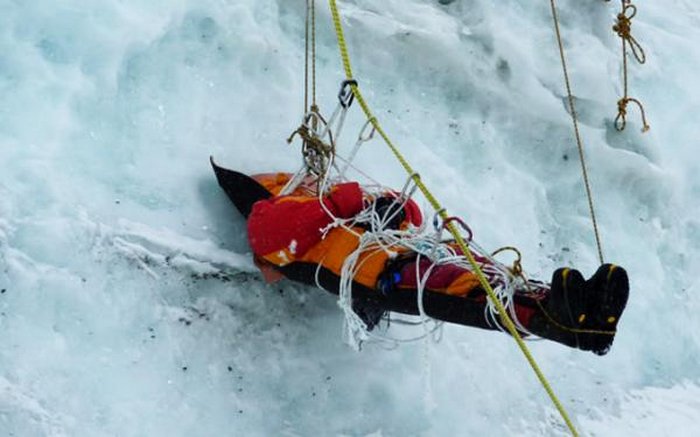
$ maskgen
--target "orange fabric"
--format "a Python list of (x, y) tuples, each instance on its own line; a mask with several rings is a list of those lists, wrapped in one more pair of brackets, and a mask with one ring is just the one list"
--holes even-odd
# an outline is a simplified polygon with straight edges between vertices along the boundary
[(298, 203), (311, 202), (318, 201), (317, 197), (306, 196), (290, 195), (289, 196), (285, 196), (281, 197), (278, 198), (277, 203), (292, 202)]
[[(310, 249), (299, 261), (319, 264), (335, 273), (339, 276), (344, 262), (349, 255), (357, 249), (358, 243), (358, 237), (350, 232), (343, 228), (337, 228), (328, 232), (325, 239)], [(361, 254), (357, 262), (358, 270), (354, 276), (354, 281), (370, 288), (375, 288), (379, 276), (385, 267), (388, 256), (383, 250), (380, 249)], [(352, 229), (360, 234), (364, 231), (360, 228)]]
[(275, 267), (265, 260), (257, 256), (254, 256), (254, 263), (258, 268), (261, 272), (266, 283), (275, 283), (284, 278), (284, 275), (274, 268)]
[(323, 240), (322, 230), (333, 222), (333, 217), (352, 218), (363, 209), (363, 192), (357, 182), (347, 182), (333, 186), (329, 193), (320, 200), (315, 197), (286, 195), (260, 200), (254, 204), (248, 217), (247, 226), (249, 243), (255, 254), (278, 266), (283, 266), (303, 257), (307, 251)]
[(354, 278), (355, 281), (370, 288), (373, 288), (377, 286), (377, 282), (380, 275), (386, 267), (386, 263), (390, 256), (383, 250), (378, 248), (371, 251), (361, 254), (358, 261), (359, 268)]
[(296, 260), (295, 258), (288, 248), (283, 248), (281, 250), (262, 255), (258, 255), (266, 261), (279, 266), (284, 266)]
[[(294, 261), (318, 264), (340, 276), (343, 264), (347, 257), (357, 249), (358, 243), (358, 237), (344, 228), (336, 228), (329, 231), (324, 238), (312, 246), (303, 254), (299, 257), (288, 248), (284, 248), (261, 256), (262, 271), (266, 263), (282, 266)], [(369, 288), (375, 288), (380, 274), (384, 271), (389, 255), (379, 248), (361, 254), (356, 265), (357, 271), (354, 277), (354, 281)], [(446, 287), (430, 290), (454, 296), (465, 296), (479, 285), (478, 280), (474, 274), (466, 270)], [(274, 200), (281, 204), (295, 202), (303, 204), (318, 200), (315, 194), (315, 185), (308, 181), (304, 181), (299, 187), (287, 196)], [(292, 175), (288, 173), (273, 173), (252, 176), (272, 194), (277, 195), (288, 182)], [(414, 220), (421, 220), (420, 210), (414, 205), (417, 211), (411, 211)], [(364, 229), (357, 227), (352, 229), (358, 234), (362, 234)], [(263, 271), (267, 279), (269, 272)], [(278, 279), (272, 275), (270, 279)]]
[[(293, 175), (289, 173), (266, 173), (254, 175), (251, 177), (254, 179), (274, 195), (278, 195), (284, 187), (289, 181)], [(315, 185), (311, 179), (307, 177), (302, 182), (290, 195), (295, 196), (307, 196), (313, 198), (316, 192)]]
[(265, 174), (254, 175), (253, 178), (262, 185), (269, 191), (274, 195), (277, 195), (288, 181), (290, 180), (290, 175), (286, 173), (271, 173)]
[[(461, 275), (444, 290), (444, 293), (451, 295), (458, 296), (465, 296), (473, 290), (479, 286), (479, 281), (475, 274), (469, 271), (466, 271)], [(438, 291), (443, 291), (441, 290), (435, 290)]]
[[(298, 261), (319, 264), (333, 272), (339, 276), (345, 259), (357, 248), (358, 242), (357, 236), (342, 228), (337, 228), (329, 231), (325, 238), (308, 250)], [(385, 267), (388, 256), (382, 249), (368, 253), (362, 254), (358, 261), (359, 268), (354, 280), (358, 283), (371, 288), (375, 287), (379, 276)], [(290, 179), (291, 175), (286, 173), (266, 174), (253, 176), (256, 180), (273, 194), (278, 194)], [(311, 193), (312, 189), (308, 183), (303, 183), (288, 197), (280, 200), (280, 202), (296, 201), (297, 202), (315, 201), (318, 199)], [(295, 258), (287, 249), (272, 253), (266, 254), (263, 258), (267, 261), (277, 265), (284, 265)], [(360, 228), (353, 228), (360, 235), (364, 230)]]

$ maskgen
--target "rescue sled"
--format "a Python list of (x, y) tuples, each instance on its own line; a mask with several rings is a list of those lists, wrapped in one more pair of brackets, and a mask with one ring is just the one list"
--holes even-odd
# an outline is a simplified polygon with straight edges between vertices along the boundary
[[(389, 265), (374, 289), (353, 281), (352, 287), (353, 309), (371, 329), (378, 323), (382, 315), (388, 311), (409, 315), (420, 315), (416, 289), (396, 289), (386, 286), (386, 281), (390, 282), (398, 267)], [(454, 296), (425, 289), (423, 293), (423, 307), (425, 314), (437, 320), (487, 329), (500, 329), (496, 323), (490, 323), (486, 315), (487, 298), (483, 291), (477, 289), (466, 297)], [(218, 166), (212, 158), (210, 161), (219, 184), (239, 212), (248, 219), (254, 203), (260, 200), (269, 198), (275, 194), (269, 191), (264, 184), (273, 175), (267, 174), (249, 176), (245, 174)], [(271, 266), (289, 280), (322, 288), (338, 296), (340, 287), (340, 277), (333, 272), (315, 263), (293, 262), (285, 266)]]

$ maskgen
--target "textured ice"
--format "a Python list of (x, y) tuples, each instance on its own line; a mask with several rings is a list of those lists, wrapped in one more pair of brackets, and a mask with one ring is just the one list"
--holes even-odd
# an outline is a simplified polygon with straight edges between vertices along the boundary
[[(297, 169), (299, 151), (283, 142), (300, 121), (303, 69), (303, 0), (15, 1), (4, 0), (0, 17), (0, 420), (0, 436), (431, 435), (563, 435), (566, 430), (511, 339), (503, 335), (450, 325), (439, 344), (419, 342), (388, 351), (371, 345), (356, 354), (341, 341), (342, 316), (331, 295), (287, 282), (266, 286), (250, 260), (244, 224), (216, 184), (208, 163), (210, 153), (222, 164), (246, 172)], [(560, 3), (562, 26), (607, 259), (628, 267), (633, 292), (612, 352), (603, 358), (545, 342), (532, 343), (531, 348), (584, 435), (690, 435), (700, 417), (699, 390), (700, 196), (698, 145), (700, 6), (692, 0), (640, 2), (633, 30), (650, 58), (643, 68), (631, 63), (631, 94), (645, 102), (653, 130), (643, 136), (635, 110), (624, 134), (614, 131), (615, 101), (621, 94), (619, 41), (610, 29), (618, 4), (588, 0)], [(515, 245), (523, 250), (525, 268), (535, 276), (547, 276), (556, 266), (573, 265), (590, 275), (597, 260), (565, 97), (548, 3), (516, 0), (349, 0), (340, 2), (357, 78), (383, 124), (443, 203), (470, 223), (482, 247)], [(319, 0), (319, 95), (322, 108), (329, 112), (342, 74), (325, 2)], [(362, 169), (388, 185), (401, 186), (406, 177), (381, 142), (367, 144), (357, 159)], [(343, 147), (349, 147), (363, 120), (356, 111), (345, 130)]]

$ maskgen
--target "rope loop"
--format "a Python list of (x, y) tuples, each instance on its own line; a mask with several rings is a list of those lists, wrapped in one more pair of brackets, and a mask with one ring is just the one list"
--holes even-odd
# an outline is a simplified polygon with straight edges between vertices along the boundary
[[(417, 172), (412, 172), (408, 177), (405, 183), (403, 188), (402, 188), (400, 196), (405, 196), (408, 192), (408, 198), (412, 196), (418, 188), (416, 184), (421, 180), (421, 175)], [(409, 188), (412, 182), (414, 183), (413, 187)]]
[(622, 49), (623, 97), (617, 101), (618, 113), (614, 121), (614, 126), (617, 131), (622, 131), (626, 128), (627, 106), (630, 102), (636, 103), (640, 110), (643, 124), (642, 133), (646, 132), (650, 129), (643, 106), (639, 100), (629, 97), (628, 90), (628, 64), (627, 59), (628, 45), (634, 58), (641, 64), (646, 63), (646, 55), (644, 49), (637, 40), (631, 34), (632, 20), (637, 14), (638, 10), (631, 0), (621, 0), (621, 10), (617, 16), (617, 20), (612, 29), (621, 39)]
[(647, 121), (646, 114), (644, 108), (642, 104), (638, 99), (628, 97), (624, 97), (617, 101), (618, 110), (618, 114), (614, 121), (615, 129), (619, 131), (623, 131), (625, 129), (627, 121), (626, 122), (627, 112), (627, 105), (631, 102), (637, 105), (640, 111), (643, 125), (641, 130), (644, 134), (651, 129)]
[[(623, 2), (623, 9), (617, 16), (617, 21), (612, 28), (615, 33), (622, 39), (624, 43), (628, 43), (635, 58), (640, 64), (644, 64), (646, 61), (645, 51), (641, 45), (631, 34), (632, 20), (637, 14), (637, 7), (631, 3), (625, 4)], [(628, 11), (632, 12), (628, 15)]]
[[(366, 142), (372, 140), (376, 132), (376, 128), (373, 123), (376, 117), (371, 118), (367, 119), (360, 132), (358, 137), (358, 141), (362, 142)], [(369, 134), (365, 135), (365, 133), (368, 127), (371, 127)]]
[(522, 267), (522, 255), (520, 251), (516, 248), (512, 246), (505, 246), (498, 249), (491, 254), (492, 257), (494, 257), (500, 253), (507, 251), (513, 251), (516, 255), (516, 259), (513, 263), (512, 267), (509, 269), (514, 276), (523, 277), (524, 273)]

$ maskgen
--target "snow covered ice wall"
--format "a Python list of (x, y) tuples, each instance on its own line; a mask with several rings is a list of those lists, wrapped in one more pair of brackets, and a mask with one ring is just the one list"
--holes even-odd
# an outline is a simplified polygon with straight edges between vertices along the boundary
[[(299, 0), (0, 1), (0, 364), (0, 435), (26, 436), (257, 435), (564, 435), (557, 415), (509, 337), (450, 325), (439, 344), (415, 343), (390, 351), (370, 346), (358, 354), (341, 344), (341, 314), (331, 296), (290, 283), (267, 287), (251, 264), (243, 223), (216, 184), (207, 162), (212, 153), (222, 164), (248, 172), (296, 169), (299, 151), (283, 143), (301, 116), (303, 53), (303, 2)], [(530, 346), (584, 435), (689, 435), (700, 418), (698, 348), (700, 205), (697, 152), (700, 52), (700, 6), (691, 1), (641, 2), (633, 30), (650, 57), (646, 67), (631, 66), (631, 92), (647, 106), (653, 130), (642, 136), (634, 110), (625, 133), (615, 133), (611, 123), (620, 89), (620, 43), (609, 29), (618, 6), (595, 0), (558, 2), (607, 259), (629, 268), (633, 292), (612, 352), (603, 358), (540, 341)], [(529, 273), (545, 277), (559, 265), (574, 265), (588, 275), (596, 268), (596, 257), (570, 124), (548, 2), (467, 0), (355, 0), (340, 2), (357, 77), (381, 121), (446, 207), (468, 219), (481, 245), (492, 249), (509, 243), (522, 248)], [(319, 92), (321, 106), (329, 111), (342, 75), (325, 2), (319, 0)], [(400, 186), (406, 177), (379, 141), (362, 149), (359, 166), (388, 185)], [(356, 112), (345, 132), (346, 147), (362, 121)]]

